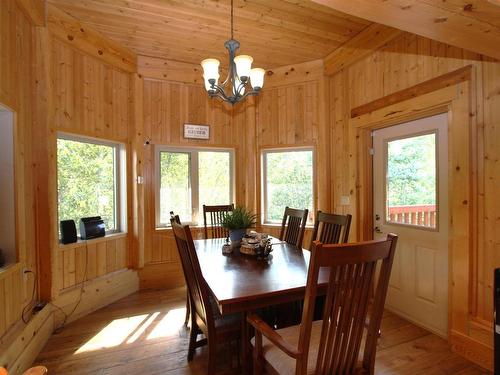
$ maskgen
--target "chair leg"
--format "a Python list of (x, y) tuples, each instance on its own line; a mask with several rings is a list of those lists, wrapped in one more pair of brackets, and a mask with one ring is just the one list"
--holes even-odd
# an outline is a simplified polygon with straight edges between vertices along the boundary
[(194, 352), (197, 346), (196, 343), (197, 338), (198, 334), (198, 328), (196, 324), (192, 318), (192, 320), (190, 334), (190, 336), (188, 348), (188, 353), (187, 358), (188, 362), (192, 360), (193, 358)]
[(262, 359), (262, 334), (256, 330), (254, 338), (255, 338), (255, 345), (253, 349), (253, 374), (256, 375), (261, 375), (263, 370), (262, 365), (263, 360)]
[(186, 297), (186, 312), (184, 324), (187, 327), (188, 324), (191, 311), (190, 301), (189, 296), (189, 292), (187, 292)]
[(217, 348), (216, 342), (217, 341), (208, 339), (208, 350), (209, 354), (208, 363), (208, 370), (207, 375), (215, 375), (216, 373)]

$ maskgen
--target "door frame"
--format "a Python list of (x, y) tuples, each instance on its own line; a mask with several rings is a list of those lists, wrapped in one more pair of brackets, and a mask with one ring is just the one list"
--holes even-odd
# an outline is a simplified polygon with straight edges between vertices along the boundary
[[(449, 239), (449, 266), (448, 337), (452, 345), (456, 342), (463, 347), (464, 341), (469, 340), (470, 323), (474, 308), (473, 266), (475, 262), (474, 256), (477, 252), (477, 153), (478, 141), (476, 115), (471, 111), (474, 86), (472, 79), (475, 75), (474, 66), (469, 66), (433, 79), (353, 109), (349, 123), (356, 146), (357, 158), (357, 200), (356, 213), (359, 219), (358, 240), (368, 240), (373, 238), (373, 180), (371, 147), (372, 143), (371, 131), (441, 113), (448, 113), (448, 159)], [(476, 345), (475, 354), (488, 347)], [(477, 356), (491, 361), (491, 357), (484, 353)]]

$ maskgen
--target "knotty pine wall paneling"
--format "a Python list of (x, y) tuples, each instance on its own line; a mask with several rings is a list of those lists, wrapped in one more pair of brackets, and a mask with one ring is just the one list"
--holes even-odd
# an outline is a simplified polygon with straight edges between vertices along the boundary
[[(261, 170), (260, 159), (262, 150), (273, 148), (285, 148), (307, 146), (314, 148), (314, 194), (315, 198), (313, 210), (330, 211), (329, 167), (330, 161), (330, 148), (327, 142), (319, 141), (328, 138), (329, 124), (328, 120), (329, 116), (327, 99), (329, 94), (328, 78), (323, 75), (323, 66), (314, 61), (309, 63), (275, 69), (269, 77), (269, 84), (257, 98), (256, 121), (256, 136), (257, 172), (255, 176), (257, 191), (257, 211), (260, 215), (263, 209), (261, 195)], [(280, 226), (264, 225), (261, 229), (275, 236), (279, 235)], [(306, 229), (303, 246), (308, 247), (310, 243), (311, 229)]]
[[(229, 147), (235, 149), (236, 203), (244, 205), (260, 214), (260, 152), (261, 148), (280, 147), (311, 146), (315, 148), (315, 168), (322, 167), (321, 171), (314, 171), (322, 183), (318, 185), (316, 208), (329, 209), (329, 173), (327, 165), (330, 161), (327, 145), (318, 142), (321, 133), (325, 138), (328, 130), (327, 109), (328, 83), (323, 74), (322, 60), (278, 68), (267, 74), (265, 90), (258, 96), (247, 100), (232, 107), (217, 100), (209, 99), (203, 86), (193, 83), (193, 78), (174, 71), (169, 75), (168, 62), (161, 63), (158, 59), (141, 58), (139, 66), (144, 77), (143, 109), (144, 117), (144, 137), (152, 142), (144, 148), (145, 196), (144, 200), (145, 224), (144, 269), (140, 271), (141, 287), (174, 286), (184, 283), (174, 239), (170, 229), (155, 229), (155, 196), (154, 145), (201, 147)], [(209, 141), (187, 140), (182, 137), (183, 124), (188, 122), (211, 125), (211, 136)], [(163, 68), (167, 80), (147, 68), (147, 61)], [(267, 226), (263, 230), (278, 236), (279, 227)], [(192, 228), (196, 239), (203, 235), (201, 228)], [(310, 241), (310, 230), (303, 241), (306, 247)], [(188, 71), (195, 72), (197, 67), (193, 66)]]
[[(365, 214), (359, 191), (362, 187), (360, 149), (362, 143), (356, 139), (356, 129), (349, 125), (351, 109), (466, 66), (472, 65), (472, 76), (469, 87), (471, 111), (467, 120), (471, 123), (471, 143), (470, 198), (465, 204), (469, 206), (471, 235), (468, 248), (470, 263), (470, 273), (462, 276), (469, 280), (470, 299), (454, 302), (468, 307), (465, 314), (465, 328), (452, 334), (452, 342), (455, 349), (486, 367), (491, 366), (491, 352), (487, 353), (484, 348), (492, 347), (491, 325), (493, 309), (493, 268), (500, 266), (498, 255), (500, 239), (497, 229), (500, 222), (500, 208), (497, 197), (500, 180), (499, 158), (500, 142), (499, 125), (500, 111), (500, 63), (480, 55), (414, 35), (405, 33), (379, 50), (332, 76), (329, 84), (330, 98), (330, 143), (336, 146), (331, 148), (331, 183), (334, 212), (354, 214), (351, 230), (358, 239), (364, 237), (365, 229), (361, 226), (360, 217)], [(341, 195), (350, 196), (350, 204), (345, 207), (340, 204)]]
[[(129, 142), (132, 126), (131, 74), (97, 59), (54, 37), (51, 41), (51, 78), (53, 85), (54, 117), (49, 129), (54, 136), (51, 141), (55, 151), (56, 133), (60, 132), (125, 143), (127, 154), (127, 175), (131, 175), (131, 155)], [(107, 236), (103, 238), (82, 243), (67, 245), (59, 245), (57, 239), (52, 243), (52, 253), (55, 258), (53, 275), (54, 293), (57, 302), (57, 295), (68, 291), (81, 284), (128, 268), (130, 263), (129, 245), (131, 214), (128, 213), (128, 233)], [(131, 209), (132, 189), (130, 185), (131, 179), (127, 178), (128, 186), (126, 199), (127, 210)], [(56, 165), (55, 160), (50, 164), (51, 174), (56, 175)], [(54, 203), (51, 217), (57, 218), (57, 205)], [(56, 199), (57, 192), (53, 190), (52, 199)], [(56, 218), (53, 224), (57, 225)], [(56, 227), (51, 229), (58, 231)]]
[(34, 72), (30, 63), (34, 56), (34, 27), (14, 0), (3, 0), (0, 9), (0, 103), (15, 113), (15, 189), (17, 194), (16, 203), (17, 258), (18, 262), (0, 270), (0, 337), (21, 321), (21, 310), (28, 301), (33, 285), (34, 280), (31, 276), (27, 278), (23, 277), (23, 268), (37, 271), (36, 241), (34, 215), (30, 215), (35, 206), (35, 197), (34, 182), (32, 170), (34, 161), (31, 141), (32, 111), (34, 104), (33, 90)]
[[(143, 134), (145, 139), (150, 140), (150, 144), (144, 146), (144, 161), (143, 165), (144, 183), (144, 225), (145, 229), (144, 248), (144, 269), (139, 271), (142, 288), (159, 286), (170, 287), (183, 285), (184, 281), (176, 246), (171, 230), (156, 228), (155, 209), (155, 145), (189, 147), (214, 147), (235, 149), (235, 203), (244, 202), (245, 190), (242, 173), (244, 160), (243, 147), (245, 132), (245, 103), (233, 107), (208, 97), (203, 86), (191, 83), (160, 80), (144, 77), (143, 103), (144, 125)], [(185, 123), (210, 125), (210, 140), (192, 140), (183, 138), (183, 127)], [(202, 228), (193, 228), (194, 238), (203, 238)]]

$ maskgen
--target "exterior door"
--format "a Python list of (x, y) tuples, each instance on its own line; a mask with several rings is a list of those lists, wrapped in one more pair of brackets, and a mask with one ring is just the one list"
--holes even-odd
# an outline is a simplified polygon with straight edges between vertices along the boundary
[(431, 331), (446, 338), (448, 330), (448, 199), (447, 176), (448, 170), (447, 159), (447, 114), (438, 115), (374, 131), (373, 136), (373, 194), (375, 238), (385, 237), (391, 231), (399, 236), (386, 304), (386, 308)]

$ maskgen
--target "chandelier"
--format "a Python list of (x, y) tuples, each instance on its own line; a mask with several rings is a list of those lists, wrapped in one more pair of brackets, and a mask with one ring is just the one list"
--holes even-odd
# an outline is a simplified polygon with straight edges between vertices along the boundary
[[(229, 65), (227, 78), (220, 84), (218, 82), (220, 76), (219, 71), (220, 60), (212, 58), (205, 59), (201, 63), (202, 68), (203, 66), (205, 87), (210, 97), (216, 97), (233, 105), (250, 95), (258, 95), (263, 86), (264, 80), (265, 70), (261, 68), (251, 68), (253, 57), (246, 55), (241, 55), (235, 56), (236, 51), (240, 48), (240, 44), (237, 40), (233, 39), (233, 0), (231, 0), (231, 39), (226, 41), (224, 45), (229, 53)], [(249, 82), (252, 89), (249, 89)]]

